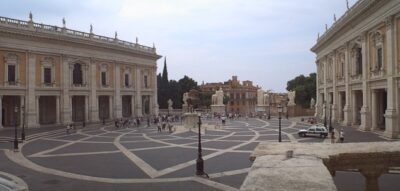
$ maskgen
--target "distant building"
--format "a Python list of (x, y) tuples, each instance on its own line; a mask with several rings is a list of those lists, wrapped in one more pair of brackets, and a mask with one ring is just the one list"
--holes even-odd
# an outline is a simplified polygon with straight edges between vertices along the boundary
[(30, 20), (26, 21), (0, 17), (0, 122), (0, 128), (24, 124), (30, 127), (59, 124), (67, 124), (73, 122), (97, 122), (106, 119), (157, 114), (158, 110), (157, 98), (156, 61), (160, 58), (154, 47), (148, 47), (135, 43), (119, 40), (116, 33), (114, 38), (100, 36), (93, 33), (92, 27), (90, 33), (73, 30), (66, 27), (64, 22), (62, 27), (47, 25), (33, 22), (31, 14)]
[(259, 88), (258, 86), (254, 86), (252, 81), (247, 80), (240, 83), (237, 76), (233, 76), (232, 79), (222, 83), (207, 83), (200, 86), (200, 90), (203, 92), (213, 93), (221, 87), (224, 92), (225, 96), (229, 97), (228, 103), (226, 104), (228, 113), (234, 113), (238, 114), (247, 115), (254, 114), (257, 100), (257, 91)]
[(400, 133), (400, 122), (399, 118), (400, 102), (400, 6), (399, 0), (359, 0), (319, 38), (311, 50), (316, 53), (317, 81), (317, 104), (316, 109), (317, 115), (320, 119), (331, 116), (332, 121), (356, 127), (365, 130), (372, 130), (391, 138), (398, 138)]

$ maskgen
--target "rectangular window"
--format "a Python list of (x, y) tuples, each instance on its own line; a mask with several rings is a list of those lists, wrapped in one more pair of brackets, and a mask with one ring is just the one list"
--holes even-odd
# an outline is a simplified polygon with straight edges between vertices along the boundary
[(125, 74), (125, 87), (129, 87), (129, 75), (127, 74)]
[(104, 87), (105, 86), (107, 85), (106, 80), (106, 72), (101, 72), (101, 83)]
[(146, 76), (144, 76), (144, 87), (147, 88), (148, 88), (148, 77)]
[(16, 74), (15, 65), (8, 65), (8, 82), (10, 82), (15, 83), (16, 81), (16, 76), (15, 78)]
[(43, 73), (44, 84), (49, 84), (53, 83), (51, 81), (51, 68), (44, 68), (44, 75)]
[(378, 48), (377, 51), (377, 65), (378, 69), (381, 69), (383, 64), (382, 55), (382, 48)]

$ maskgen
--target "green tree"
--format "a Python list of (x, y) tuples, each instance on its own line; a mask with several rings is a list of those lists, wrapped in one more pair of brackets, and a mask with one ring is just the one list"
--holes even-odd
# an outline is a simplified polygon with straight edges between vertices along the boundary
[(296, 95), (295, 100), (296, 104), (300, 105), (305, 108), (309, 108), (311, 98), (316, 98), (316, 73), (312, 73), (308, 76), (300, 75), (291, 80), (287, 82), (287, 88), (285, 88), (289, 91), (296, 91)]

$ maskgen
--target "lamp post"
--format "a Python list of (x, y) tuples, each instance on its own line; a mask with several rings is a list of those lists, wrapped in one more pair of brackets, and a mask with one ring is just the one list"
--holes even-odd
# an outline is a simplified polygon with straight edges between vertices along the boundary
[(105, 107), (103, 103), (102, 108), (102, 122), (104, 126), (105, 124)]
[(196, 175), (201, 176), (205, 175), (204, 168), (204, 160), (202, 158), (202, 154), (201, 137), (201, 123), (202, 125), (201, 119), (201, 115), (199, 112), (198, 119), (199, 119), (198, 122), (198, 157), (196, 161)]
[(324, 127), (327, 127), (327, 123), (326, 114), (326, 102), (322, 103), (324, 104), (323, 109), (324, 107)]
[[(14, 108), (14, 114), (15, 112), (14, 121), (15, 132), (14, 141), (14, 151), (18, 151), (19, 147), (18, 146), (18, 139), (17, 124), (17, 120), (18, 106), (15, 105)], [(16, 99), (14, 97), (14, 104), (16, 103)]]
[(22, 125), (21, 140), (23, 140), (24, 142), (25, 138), (25, 126), (24, 128), (25, 122), (25, 112), (24, 111), (25, 107), (23, 106), (22, 105), (21, 109), (23, 120), (22, 121)]
[(269, 95), (268, 98), (268, 120), (272, 119), (271, 118), (271, 113), (270, 109), (271, 105), (271, 95)]
[(281, 105), (278, 105), (277, 109), (278, 107), (278, 112), (279, 126), (279, 140), (278, 138), (279, 142), (282, 142), (281, 137), (281, 115), (283, 108)]

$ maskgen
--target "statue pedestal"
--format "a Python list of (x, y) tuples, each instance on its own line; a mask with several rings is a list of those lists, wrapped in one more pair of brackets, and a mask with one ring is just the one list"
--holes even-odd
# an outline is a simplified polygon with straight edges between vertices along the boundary
[(211, 105), (211, 113), (214, 113), (212, 114), (217, 113), (223, 115), (225, 115), (225, 105)]
[(183, 124), (186, 129), (197, 128), (198, 126), (198, 120), (199, 122), (198, 114), (196, 113), (184, 113), (183, 116)]
[(189, 108), (188, 105), (184, 104), (182, 106), (182, 113), (185, 114), (189, 112), (189, 110), (188, 112)]

